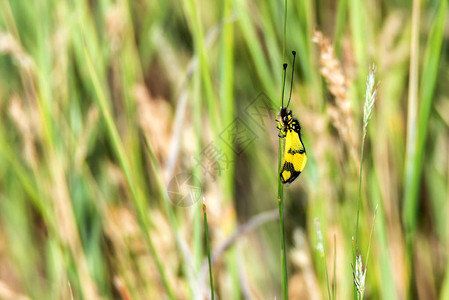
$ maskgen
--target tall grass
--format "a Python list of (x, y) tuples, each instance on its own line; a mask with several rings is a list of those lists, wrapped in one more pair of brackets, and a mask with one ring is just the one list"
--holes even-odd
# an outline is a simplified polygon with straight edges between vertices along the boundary
[(369, 244), (366, 256), (367, 256), (365, 266), (362, 265), (362, 256), (359, 247), (359, 242), (358, 235), (359, 225), (360, 207), (362, 199), (362, 179), (363, 161), (365, 150), (364, 148), (367, 134), (368, 125), (372, 115), (377, 94), (377, 86), (375, 76), (376, 71), (375, 66), (371, 66), (369, 70), (368, 76), (366, 81), (365, 98), (363, 109), (363, 128), (360, 161), (360, 165), (357, 206), (355, 238), (353, 253), (353, 269), (355, 288), (354, 299), (363, 299), (365, 288), (365, 280), (368, 260), (369, 256), (373, 230), (374, 226), (374, 221), (371, 227), (371, 231), (370, 235)]
[[(282, 299), (288, 299), (288, 281), (287, 258), (285, 237), (284, 220), (284, 188), (280, 178), (281, 177), (277, 178), (278, 186), (278, 195), (277, 199), (278, 201), (280, 233), (280, 243), (281, 265), (282, 287)], [(288, 9), (287, 4), (287, 0), (284, 0), (284, 6), (283, 39), (282, 54), (283, 68), (282, 77), (281, 102), (281, 108), (284, 102), (285, 85), (286, 77), (286, 66), (285, 57), (287, 38), (287, 15)], [(277, 173), (280, 172), (282, 164), (282, 158), (284, 153), (284, 149), (283, 149), (285, 142), (284, 138), (279, 137), (278, 164)]]

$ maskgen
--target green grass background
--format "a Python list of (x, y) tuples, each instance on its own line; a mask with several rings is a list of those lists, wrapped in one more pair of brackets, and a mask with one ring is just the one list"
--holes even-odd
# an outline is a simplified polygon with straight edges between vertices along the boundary
[[(280, 103), (284, 1), (122, 0), (75, 1), (35, 0), (31, 1), (1, 0), (0, 11), (0, 299), (129, 299), (203, 299), (209, 295), (207, 269), (201, 201), (206, 198), (212, 253), (255, 216), (277, 208), (277, 131), (274, 119)], [(314, 218), (320, 218), (330, 282), (335, 280), (337, 299), (353, 297), (352, 268), (352, 238), (355, 234), (359, 166), (328, 115), (334, 99), (320, 74), (319, 49), (312, 41), (313, 29), (321, 30), (333, 43), (348, 80), (356, 153), (360, 153), (365, 83), (369, 64), (377, 65), (378, 94), (366, 140), (358, 241), (362, 255), (366, 254), (374, 210), (378, 206), (367, 273), (365, 299), (449, 299), (449, 136), (448, 9), (446, 1), (413, 1), (303, 0), (288, 2), (286, 50), (298, 52), (291, 109), (301, 122), (309, 161), (301, 177), (284, 189), (290, 299), (327, 299), (327, 282), (317, 245)], [(278, 221), (271, 219), (237, 238), (216, 260), (213, 266), (215, 293), (221, 299), (281, 299), (281, 270)], [(173, 206), (166, 187), (176, 174), (194, 174), (193, 185), (202, 189), (200, 201), (188, 207)], [(262, 94), (273, 103), (263, 119), (250, 118)], [(206, 173), (204, 165), (216, 167), (221, 169)]]

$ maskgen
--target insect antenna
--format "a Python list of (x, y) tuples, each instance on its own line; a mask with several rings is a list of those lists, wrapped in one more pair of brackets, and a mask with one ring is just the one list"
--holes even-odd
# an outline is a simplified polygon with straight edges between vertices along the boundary
[(296, 51), (292, 51), (293, 57), (292, 75), (291, 78), (291, 85), (289, 99), (287, 105), (288, 108), (291, 99), (293, 83), (294, 72), (295, 60), (296, 55)]
[(283, 65), (283, 81), (282, 96), (282, 108), (284, 107), (283, 105), (284, 97), (285, 83), (286, 73), (287, 65), (285, 62)]

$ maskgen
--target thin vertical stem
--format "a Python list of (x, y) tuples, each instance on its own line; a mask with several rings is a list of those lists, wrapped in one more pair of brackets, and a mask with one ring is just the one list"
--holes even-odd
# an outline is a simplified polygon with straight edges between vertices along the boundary
[(358, 248), (358, 234), (359, 220), (359, 216), (361, 200), (361, 192), (362, 178), (363, 162), (364, 152), (364, 148), (365, 138), (366, 134), (364, 132), (364, 136), (362, 140), (361, 153), (360, 167), (359, 182), (358, 198), (357, 205), (357, 213), (356, 224), (355, 243), (355, 255), (357, 254)]
[(405, 232), (406, 250), (408, 267), (412, 267), (412, 240), (414, 228), (414, 218), (410, 216), (414, 215), (416, 208), (417, 191), (418, 182), (413, 180), (415, 168), (414, 162), (416, 158), (416, 151), (418, 131), (418, 110), (419, 58), (419, 39), (420, 17), (420, 12), (421, 0), (414, 0), (412, 10), (412, 26), (411, 31), (410, 54), (409, 80), (408, 93), (407, 116), (407, 135), (406, 144), (405, 163), (404, 194), (403, 217)]
[[(281, 261), (282, 283), (282, 287), (283, 299), (288, 299), (288, 289), (287, 268), (287, 264), (285, 244), (284, 223), (284, 216), (283, 212), (284, 206), (283, 202), (284, 198), (283, 193), (283, 186), (279, 176), (278, 181), (278, 202), (280, 222), (281, 246)], [(283, 43), (283, 63), (285, 63), (286, 36), (287, 7), (287, 0), (284, 0), (284, 20)], [(279, 137), (279, 146), (278, 169), (278, 174), (281, 168), (283, 147), (283, 139)], [(281, 104), (284, 93), (284, 85), (282, 89), (281, 100)], [(282, 78), (282, 82), (284, 82), (285, 72), (283, 72)]]
[(416, 155), (416, 145), (418, 126), (418, 86), (419, 80), (418, 76), (419, 68), (419, 35), (420, 13), (420, 0), (413, 0), (412, 19), (412, 32), (410, 50), (410, 59), (408, 97), (407, 124), (406, 164), (405, 181), (404, 210), (404, 220), (407, 237), (410, 235), (413, 229), (414, 225), (409, 216), (413, 214), (416, 206), (416, 196), (411, 192), (416, 190), (416, 182), (414, 182), (412, 186), (413, 169), (414, 167), (413, 162)]
[(284, 227), (283, 208), (283, 192), (281, 192), (281, 197), (278, 198), (279, 210), (280, 222), (281, 244), (281, 261), (282, 281), (282, 285), (283, 299), (288, 299), (288, 289), (287, 268), (286, 258), (285, 243)]
[(336, 283), (337, 279), (336, 274), (336, 236), (334, 233), (334, 253), (333, 274), (332, 291), (332, 297), (331, 299), (335, 300), (336, 298), (336, 288), (337, 284)]
[[(363, 168), (364, 146), (366, 135), (364, 131), (364, 135), (362, 139), (361, 154), (360, 163), (359, 184), (358, 196), (357, 207), (356, 228), (355, 237), (355, 243), (353, 239), (353, 263), (355, 267), (356, 265), (356, 260), (358, 249), (358, 238), (359, 216), (360, 211), (361, 195), (362, 173)], [(358, 295), (357, 288), (354, 284), (354, 299), (358, 299)]]
[(212, 271), (211, 256), (210, 251), (209, 238), (208, 227), (207, 218), (206, 205), (204, 201), (203, 202), (203, 209), (204, 221), (206, 240), (206, 245), (208, 258), (209, 268), (210, 285), (211, 295), (211, 299), (214, 300), (214, 291), (213, 280)]

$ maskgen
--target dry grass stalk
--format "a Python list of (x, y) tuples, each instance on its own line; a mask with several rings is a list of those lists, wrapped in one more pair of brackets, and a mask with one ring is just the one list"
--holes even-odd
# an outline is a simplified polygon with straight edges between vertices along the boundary
[(32, 59), (23, 49), (18, 41), (14, 38), (12, 34), (3, 32), (0, 32), (0, 53), (8, 54), (12, 56), (18, 63), (20, 67), (26, 70), (30, 70), (34, 68), (34, 63)]
[(36, 66), (33, 59), (24, 49), (18, 40), (10, 33), (0, 32), (0, 54), (6, 54), (11, 56), (17, 64), (19, 68), (25, 93), (29, 100), (35, 100), (37, 97), (37, 93), (35, 85), (35, 74)]
[(164, 99), (153, 99), (144, 84), (137, 84), (133, 90), (134, 96), (137, 101), (138, 111), (138, 116), (139, 124), (145, 134), (148, 138), (152, 148), (161, 165), (163, 166), (167, 160), (167, 145), (169, 145), (171, 134), (171, 113), (169, 105)]
[(355, 135), (353, 116), (353, 112), (349, 98), (348, 92), (349, 82), (338, 60), (335, 55), (332, 43), (319, 31), (314, 31), (313, 40), (320, 48), (320, 72), (327, 82), (330, 93), (335, 97), (335, 104), (329, 104), (328, 113), (332, 121), (334, 126), (343, 140), (345, 142), (354, 158), (357, 158), (356, 150)]
[(114, 5), (107, 11), (105, 23), (106, 27), (106, 31), (111, 43), (111, 48), (114, 53), (118, 51), (122, 45), (122, 41), (126, 31), (126, 17), (123, 11), (123, 8), (118, 4)]
[(78, 142), (76, 147), (75, 156), (75, 170), (81, 170), (83, 163), (84, 163), (88, 153), (88, 148), (89, 140), (97, 125), (99, 118), (100, 114), (98, 108), (95, 106), (91, 106), (88, 111), (86, 124), (78, 139)]
[(308, 299), (312, 300), (321, 299), (320, 290), (315, 272), (313, 268), (313, 264), (309, 246), (304, 231), (297, 229), (293, 233), (294, 245), (290, 257), (295, 270), (290, 280), (291, 284), (289, 284), (289, 298), (295, 300)]
[(23, 145), (23, 155), (27, 163), (33, 168), (37, 167), (38, 160), (37, 155), (35, 144), (35, 128), (33, 131), (34, 126), (30, 115), (24, 108), (21, 100), (17, 95), (13, 95), (10, 102), (9, 109), (9, 114), (21, 136)]

